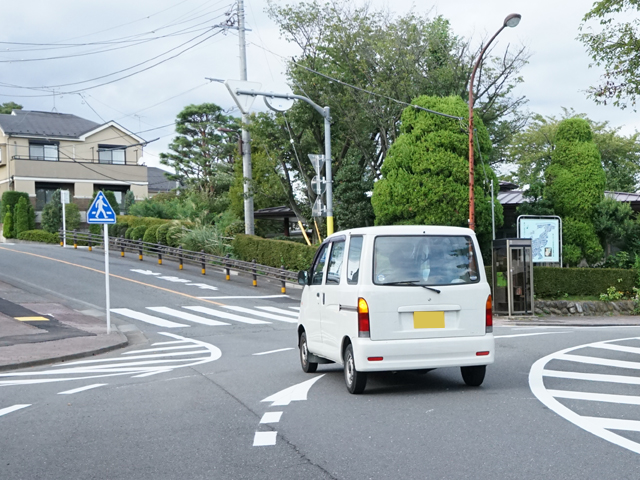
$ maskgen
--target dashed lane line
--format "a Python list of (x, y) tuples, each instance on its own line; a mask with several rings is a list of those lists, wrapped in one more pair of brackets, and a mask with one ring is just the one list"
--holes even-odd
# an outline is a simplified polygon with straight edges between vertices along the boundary
[(292, 347), (288, 347), (290, 348), (282, 348), (280, 349), (263, 352), (255, 353), (251, 355), (255, 356), (259, 356), (286, 351), (293, 350), (294, 348)]
[(5, 407), (7, 408), (0, 409), (0, 416), (3, 416), (21, 409), (31, 406), (31, 404), (18, 404), (10, 407)]
[(93, 389), (107, 385), (108, 384), (91, 384), (93, 385), (89, 385), (70, 390), (59, 392), (58, 395), (68, 395), (77, 393), (92, 389)]

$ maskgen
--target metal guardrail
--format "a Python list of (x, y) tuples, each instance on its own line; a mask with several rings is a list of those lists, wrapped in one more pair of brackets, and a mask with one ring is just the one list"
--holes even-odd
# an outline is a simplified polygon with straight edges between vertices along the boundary
[[(199, 252), (186, 250), (181, 247), (172, 247), (155, 243), (146, 242), (139, 240), (126, 239), (122, 236), (118, 237), (108, 236), (109, 248), (114, 250), (119, 250), (121, 257), (125, 257), (126, 252), (138, 253), (138, 260), (143, 261), (145, 256), (152, 256), (157, 257), (158, 265), (162, 265), (164, 259), (172, 259), (178, 262), (179, 271), (183, 269), (184, 264), (200, 265), (202, 275), (206, 275), (207, 267), (219, 267), (224, 271), (226, 280), (230, 281), (232, 271), (252, 274), (253, 287), (257, 286), (257, 277), (263, 277), (273, 279), (281, 282), (281, 292), (286, 294), (286, 282), (297, 283), (297, 272), (286, 270), (283, 266), (279, 268), (258, 264), (254, 260), (250, 262), (234, 259), (229, 256), (220, 256), (207, 253), (203, 250)], [(67, 245), (73, 240), (73, 246), (76, 250), (80, 242), (85, 245), (92, 251), (94, 246), (99, 246), (103, 244), (103, 235), (74, 231), (66, 231)], [(64, 245), (63, 231), (59, 230), (59, 235), (61, 239), (60, 245)]]

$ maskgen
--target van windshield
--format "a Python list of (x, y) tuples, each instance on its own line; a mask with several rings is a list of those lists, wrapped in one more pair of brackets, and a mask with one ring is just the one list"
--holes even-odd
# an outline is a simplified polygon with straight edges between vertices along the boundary
[(374, 258), (373, 279), (374, 285), (393, 284), (406, 282), (416, 285), (443, 285), (475, 283), (479, 281), (477, 258), (472, 240), (467, 236), (404, 236), (380, 236), (376, 238), (374, 245)]

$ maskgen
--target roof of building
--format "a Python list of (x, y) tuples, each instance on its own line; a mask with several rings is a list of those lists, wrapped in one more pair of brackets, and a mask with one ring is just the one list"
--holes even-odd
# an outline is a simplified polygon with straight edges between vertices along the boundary
[(10, 135), (19, 135), (33, 137), (79, 138), (83, 134), (98, 128), (100, 124), (77, 116), (72, 114), (22, 110), (13, 110), (11, 114), (0, 114), (0, 127), (5, 134)]
[(254, 211), (254, 218), (271, 219), (285, 219), (283, 218), (298, 219), (295, 213), (289, 206), (280, 206), (276, 207), (270, 207), (257, 210)]
[(148, 185), (148, 191), (153, 193), (154, 192), (167, 192), (172, 190), (178, 187), (179, 183), (174, 180), (169, 180), (166, 176), (167, 173), (171, 173), (156, 167), (147, 167)]

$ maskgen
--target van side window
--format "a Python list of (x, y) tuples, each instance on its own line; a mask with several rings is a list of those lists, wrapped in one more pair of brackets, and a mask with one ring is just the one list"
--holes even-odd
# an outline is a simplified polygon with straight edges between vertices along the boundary
[(353, 236), (350, 241), (350, 245), (348, 257), (347, 270), (347, 283), (351, 285), (358, 284), (359, 271), (362, 248), (363, 240), (363, 236)]
[(317, 257), (316, 261), (313, 267), (312, 279), (311, 284), (314, 285), (320, 285), (322, 284), (324, 268), (326, 261), (326, 257), (328, 244), (324, 244), (321, 248), (322, 249)]
[(337, 241), (332, 243), (332, 247), (329, 261), (326, 284), (339, 284), (344, 256), (345, 245), (345, 241)]

